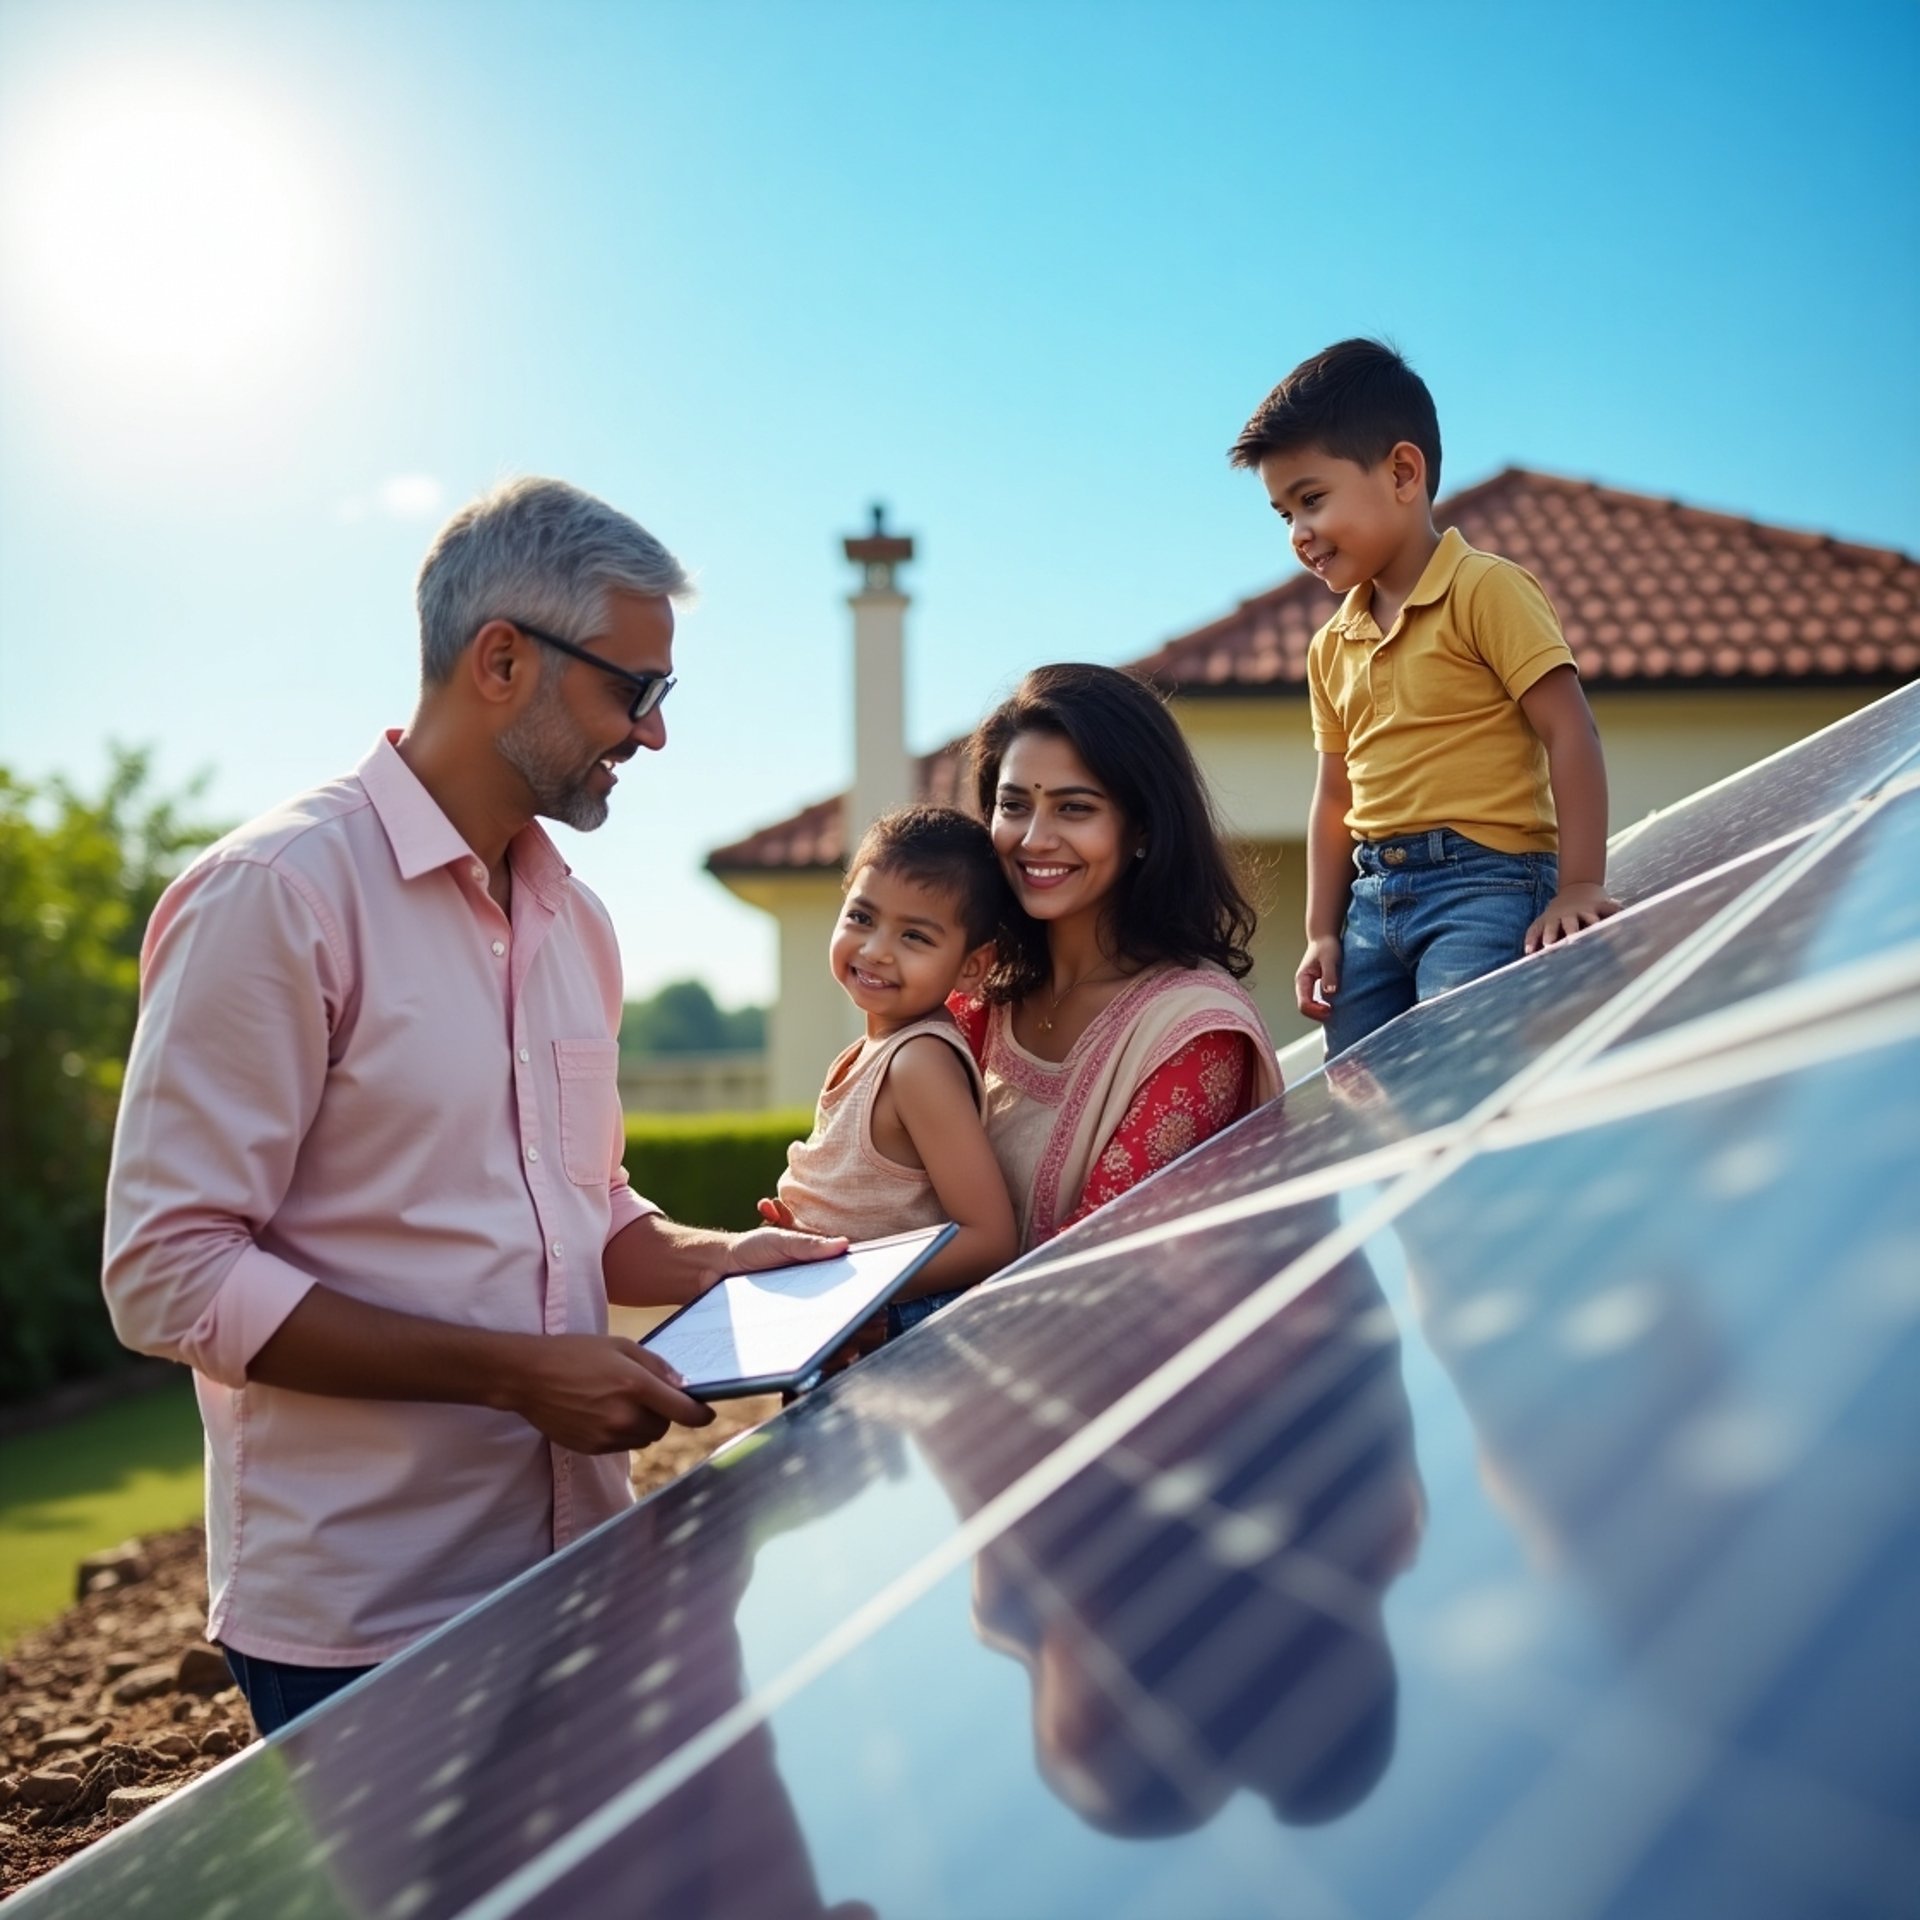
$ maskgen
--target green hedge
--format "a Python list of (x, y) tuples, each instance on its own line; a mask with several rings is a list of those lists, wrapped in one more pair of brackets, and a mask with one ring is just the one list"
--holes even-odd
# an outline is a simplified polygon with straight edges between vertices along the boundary
[(627, 1170), (632, 1188), (660, 1206), (672, 1218), (692, 1225), (736, 1230), (756, 1224), (755, 1201), (771, 1194), (786, 1163), (787, 1145), (809, 1134), (813, 1118), (812, 1109), (799, 1107), (754, 1113), (627, 1116)]

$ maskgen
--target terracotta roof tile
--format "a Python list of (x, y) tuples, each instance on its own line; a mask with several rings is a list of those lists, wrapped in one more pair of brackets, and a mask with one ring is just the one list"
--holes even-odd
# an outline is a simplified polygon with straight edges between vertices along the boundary
[[(1513, 467), (1440, 503), (1439, 517), (1475, 546), (1513, 560), (1535, 574), (1555, 603), (1582, 676), (1590, 686), (1652, 688), (1667, 685), (1894, 684), (1920, 671), (1920, 562), (1902, 553), (1768, 525), (1682, 503)], [(1304, 699), (1307, 646), (1335, 604), (1320, 583), (1301, 573), (1216, 620), (1171, 640), (1132, 666), (1172, 693), (1194, 698), (1229, 695)], [(707, 864), (714, 872), (837, 867), (845, 857), (837, 796), (712, 853)], [(919, 792), (946, 803), (956, 798), (958, 742), (917, 761)]]

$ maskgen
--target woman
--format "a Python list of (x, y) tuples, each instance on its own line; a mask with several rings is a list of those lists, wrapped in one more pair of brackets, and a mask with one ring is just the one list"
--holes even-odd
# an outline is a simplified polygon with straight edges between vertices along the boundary
[(1235, 880), (1190, 749), (1163, 704), (1144, 683), (1110, 668), (1069, 664), (1038, 668), (975, 730), (967, 754), (975, 794), (1020, 909), (980, 994), (950, 1004), (985, 1075), (989, 1135), (1012, 1194), (1024, 1248), (1036, 1246), (1278, 1093), (1273, 1043), (1240, 980), (1249, 972), (1253, 912)]

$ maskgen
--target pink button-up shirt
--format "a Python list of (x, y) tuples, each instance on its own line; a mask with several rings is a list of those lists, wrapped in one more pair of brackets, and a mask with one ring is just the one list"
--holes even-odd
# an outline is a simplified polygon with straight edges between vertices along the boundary
[(351, 775), (296, 799), (220, 841), (166, 891), (145, 938), (141, 1014), (127, 1071), (108, 1194), (105, 1293), (122, 1341), (193, 1366), (208, 1439), (209, 1635), (257, 1657), (314, 1665), (358, 1665), (386, 1658), (627, 1504), (626, 1455), (581, 1456), (553, 1446), (517, 1416), (472, 1406), (317, 1397), (248, 1381), (248, 1363), (316, 1281), (361, 1300), (444, 1322), (529, 1333), (606, 1331), (602, 1250), (611, 1236), (652, 1209), (627, 1187), (616, 1067), (622, 976), (609, 918), (536, 825), (512, 841), (512, 923), (488, 894), (485, 869), (395, 750), (389, 734)]

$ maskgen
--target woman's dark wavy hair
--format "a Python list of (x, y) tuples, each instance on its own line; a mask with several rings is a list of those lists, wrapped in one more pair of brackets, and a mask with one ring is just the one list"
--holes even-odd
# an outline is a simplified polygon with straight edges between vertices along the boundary
[[(1068, 741), (1141, 839), (1145, 857), (1128, 860), (1111, 898), (1109, 933), (1118, 960), (1134, 965), (1215, 963), (1239, 980), (1252, 969), (1249, 945), (1257, 919), (1225, 846), (1199, 769), (1182, 733), (1151, 685), (1128, 673), (1096, 665), (1067, 663), (1036, 668), (1025, 676), (1012, 696), (982, 720), (966, 745), (967, 778), (982, 818), (991, 820), (1002, 761), (1012, 741), (1022, 733), (1048, 733)], [(1015, 1003), (1050, 978), (1045, 926), (1016, 911), (1011, 916), (983, 991), (992, 1002)]]

